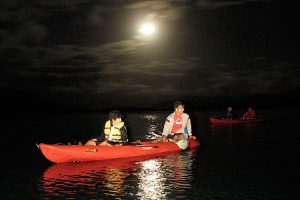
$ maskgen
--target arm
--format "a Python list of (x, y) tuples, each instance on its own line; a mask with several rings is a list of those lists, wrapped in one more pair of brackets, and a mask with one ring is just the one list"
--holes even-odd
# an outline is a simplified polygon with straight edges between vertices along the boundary
[(191, 137), (192, 135), (192, 127), (190, 118), (188, 118), (187, 124), (188, 136)]
[(187, 138), (197, 139), (196, 138), (196, 137), (192, 135), (192, 127), (190, 118), (188, 116), (187, 127), (187, 131), (188, 137)]
[(168, 141), (167, 137), (171, 132), (173, 124), (172, 123), (170, 119), (170, 117), (169, 115), (166, 119), (163, 130), (162, 136), (162, 140), (163, 142), (167, 142)]
[(120, 129), (121, 135), (121, 141), (124, 142), (128, 142), (127, 130), (125, 126), (125, 125)]
[(165, 122), (162, 135), (165, 136), (166, 136), (171, 133), (171, 129), (172, 127), (171, 123), (169, 119), (169, 118), (168, 116)]

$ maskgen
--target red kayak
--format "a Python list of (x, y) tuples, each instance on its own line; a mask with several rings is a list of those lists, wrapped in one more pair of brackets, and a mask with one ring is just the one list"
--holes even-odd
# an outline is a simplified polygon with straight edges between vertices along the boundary
[(262, 118), (249, 119), (245, 120), (237, 119), (225, 119), (215, 118), (211, 117), (210, 120), (211, 123), (214, 124), (243, 124), (248, 123), (261, 122), (265, 120)]
[[(152, 142), (148, 141), (146, 142), (141, 142), (141, 144), (134, 144), (119, 146), (88, 146), (70, 145), (50, 144), (46, 144), (42, 143), (38, 145), (43, 155), (49, 160), (55, 163), (73, 162), (80, 161), (87, 161), (104, 160), (133, 157), (160, 154), (168, 152), (181, 151), (177, 144), (173, 142)], [(199, 140), (189, 138), (189, 148), (196, 148), (200, 146)]]

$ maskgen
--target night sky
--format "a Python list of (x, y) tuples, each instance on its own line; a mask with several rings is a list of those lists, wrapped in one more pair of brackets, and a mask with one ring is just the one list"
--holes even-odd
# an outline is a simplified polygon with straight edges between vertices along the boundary
[[(170, 109), (175, 100), (182, 100), (192, 108), (219, 108), (228, 105), (240, 107), (248, 106), (259, 107), (296, 107), (300, 101), (299, 18), (299, 4), (292, 1), (250, 0), (217, 1), (213, 0), (162, 0), (158, 1), (116, 0), (23, 0), (1, 0), (0, 5), (0, 84), (2, 104), (3, 109), (14, 110), (26, 109), (31, 110), (97, 110), (117, 108), (122, 109)], [(145, 35), (138, 31), (144, 22), (152, 22), (157, 29), (150, 35)]]

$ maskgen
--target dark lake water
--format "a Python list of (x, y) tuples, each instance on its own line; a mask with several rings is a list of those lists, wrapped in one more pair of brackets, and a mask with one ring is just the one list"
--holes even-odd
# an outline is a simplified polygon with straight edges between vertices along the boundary
[[(0, 189), (2, 199), (146, 199), (273, 199), (300, 199), (300, 170), (299, 166), (300, 130), (299, 111), (295, 110), (257, 110), (257, 113), (265, 118), (264, 122), (253, 124), (218, 126), (210, 125), (209, 116), (219, 114), (220, 110), (203, 110), (188, 112), (192, 118), (193, 133), (201, 143), (200, 149), (145, 158), (116, 160), (110, 161), (55, 164), (47, 160), (36, 147), (35, 143), (66, 143), (70, 141), (84, 141), (95, 136), (101, 132), (107, 117), (107, 113), (28, 114), (24, 113), (11, 113), (7, 114), (2, 127), (2, 143), (1, 182)], [(124, 120), (129, 132), (131, 141), (138, 139), (144, 140), (153, 139), (156, 135), (161, 133), (164, 121), (169, 112), (132, 112), (124, 113)]]

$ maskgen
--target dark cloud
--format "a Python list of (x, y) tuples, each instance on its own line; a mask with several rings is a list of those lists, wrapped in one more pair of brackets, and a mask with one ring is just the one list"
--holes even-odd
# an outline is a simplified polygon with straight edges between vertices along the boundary
[[(299, 90), (299, 61), (296, 55), (299, 48), (295, 43), (298, 36), (297, 31), (291, 31), (297, 25), (293, 22), (295, 15), (293, 6), (275, 1), (254, 0), (234, 1), (183, 1), (178, 0), (152, 1), (85, 1), (31, 1), (21, 2), (13, 1), (1, 1), (0, 24), (0, 42), (1, 73), (0, 90), (36, 95), (58, 103), (66, 104), (66, 100), (74, 107), (83, 105), (87, 108), (112, 107), (115, 103), (120, 106), (155, 106), (174, 99), (194, 97), (212, 98), (222, 96), (242, 97), (254, 95), (269, 95)], [(157, 33), (152, 37), (146, 37), (137, 32), (138, 26), (144, 21), (154, 21), (157, 26)]]
[(262, 2), (273, 1), (271, 0), (235, 0), (231, 1), (225, 0), (222, 1), (218, 0), (219, 1), (211, 0), (198, 0), (196, 4), (199, 7), (205, 9), (214, 9), (222, 7), (227, 7), (231, 6), (242, 5), (255, 2)]

